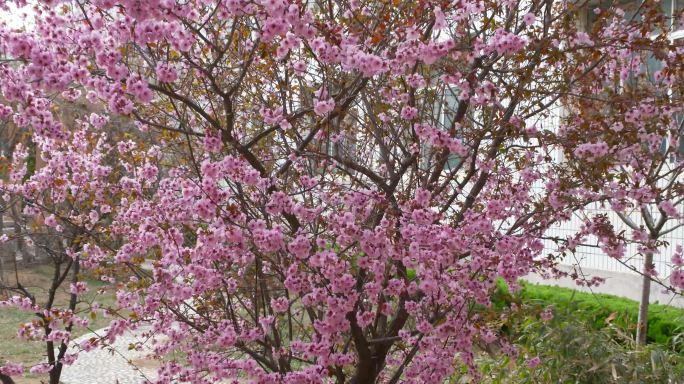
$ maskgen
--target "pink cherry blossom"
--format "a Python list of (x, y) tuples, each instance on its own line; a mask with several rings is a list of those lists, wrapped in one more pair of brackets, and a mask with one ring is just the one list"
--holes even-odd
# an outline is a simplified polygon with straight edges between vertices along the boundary
[[(94, 302), (90, 311), (111, 320), (103, 339), (81, 343), (82, 353), (101, 347), (136, 329), (159, 340), (152, 346), (155, 357), (184, 356), (181, 360), (161, 359), (158, 383), (246, 380), (258, 383), (384, 382), (431, 383), (456, 379), (462, 364), (476, 377), (476, 339), (499, 343), (505, 353), (518, 353), (474, 308), (488, 307), (498, 278), (513, 286), (532, 271), (558, 275), (557, 260), (590, 242), (607, 255), (625, 262), (632, 251), (672, 255), (671, 285), (684, 289), (680, 253), (662, 250), (653, 233), (679, 225), (681, 191), (656, 176), (680, 173), (678, 120), (682, 53), (666, 36), (643, 43), (650, 18), (626, 22), (619, 9), (602, 11), (601, 22), (589, 29), (579, 28), (573, 3), (537, 2), (532, 7), (512, 1), (465, 0), (448, 4), (425, 3), (416, 9), (355, 0), (334, 2), (330, 7), (311, 7), (302, 2), (278, 0), (203, 2), (86, 0), (77, 7), (64, 7), (53, 1), (36, 4), (35, 22), (21, 31), (0, 26), (0, 94), (0, 120), (19, 132), (3, 162), (7, 177), (0, 182), (2, 201), (17, 203), (38, 248), (44, 236), (54, 239), (59, 271), (73, 267), (60, 284), (73, 295), (83, 295), (89, 287), (78, 276), (95, 270), (102, 281), (92, 293), (111, 292), (117, 298), (111, 309)], [(75, 306), (21, 295), (0, 303), (51, 320), (19, 326), (18, 337), (61, 349), (88, 320)], [(593, 210), (598, 205), (626, 216), (630, 210), (648, 212), (653, 216), (625, 230)], [(655, 84), (635, 89), (629, 81), (644, 82), (649, 76), (636, 76), (654, 51), (662, 65)], [(64, 350), (31, 370), (57, 372), (78, 357)], [(582, 216), (581, 226), (565, 237), (546, 240), (554, 227), (567, 225)], [(21, 374), (23, 368), (6, 363), (3, 373)], [(579, 283), (592, 286), (602, 282), (598, 276)], [(535, 368), (541, 360), (532, 357), (526, 364)], [(539, 316), (549, 322), (550, 310)]]
[(523, 17), (523, 22), (528, 26), (529, 26), (533, 25), (536, 19), (536, 15), (533, 13), (532, 12), (525, 14)]
[(324, 116), (331, 112), (335, 107), (335, 103), (334, 99), (330, 98), (331, 99), (323, 100), (317, 100), (315, 101), (314, 110), (317, 116)]
[(161, 82), (170, 83), (176, 81), (178, 76), (176, 70), (170, 65), (167, 63), (161, 62), (157, 64), (155, 71), (156, 71), (157, 79)]

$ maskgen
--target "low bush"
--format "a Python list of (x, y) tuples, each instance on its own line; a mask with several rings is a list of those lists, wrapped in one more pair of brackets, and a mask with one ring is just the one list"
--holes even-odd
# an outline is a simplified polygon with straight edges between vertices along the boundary
[(602, 329), (597, 329), (590, 313), (566, 307), (555, 311), (552, 319), (544, 316), (545, 320), (535, 314), (533, 309), (526, 311), (510, 321), (509, 340), (515, 347), (516, 353), (481, 353), (478, 363), (481, 369), (483, 382), (492, 384), (557, 383), (590, 383), (594, 384), (613, 383), (656, 384), (665, 383), (676, 384), (684, 382), (684, 356), (658, 344), (652, 344), (637, 351), (631, 337), (609, 322)]
[[(511, 304), (544, 307), (553, 306), (557, 312), (568, 312), (579, 318), (593, 329), (598, 330), (611, 325), (630, 335), (635, 334), (638, 314), (638, 302), (628, 299), (606, 294), (597, 294), (580, 292), (572, 289), (534, 284), (522, 282), (520, 291), (511, 293), (504, 282), (500, 280), (497, 291), (492, 295), (493, 306), (499, 310), (511, 306)], [(684, 332), (684, 310), (666, 305), (652, 304), (649, 307), (649, 315), (647, 336), (649, 341), (660, 345), (674, 348), (680, 352), (684, 352), (684, 344), (681, 336)]]

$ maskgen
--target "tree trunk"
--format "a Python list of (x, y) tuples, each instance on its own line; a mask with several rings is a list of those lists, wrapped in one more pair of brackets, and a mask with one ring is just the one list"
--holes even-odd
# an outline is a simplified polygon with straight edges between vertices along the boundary
[(2, 383), (3, 384), (15, 384), (15, 383), (11, 377), (4, 374), (0, 373), (0, 380)]
[(636, 342), (638, 347), (644, 346), (646, 344), (647, 334), (648, 310), (650, 298), (651, 277), (650, 274), (653, 262), (653, 252), (646, 252), (643, 268), (641, 299), (639, 307)]
[(24, 234), (22, 230), (22, 219), (21, 212), (17, 206), (18, 202), (12, 202), (10, 207), (11, 214), (14, 225), (14, 234), (16, 238), (16, 247), (17, 251), (22, 257), (22, 264), (25, 265), (29, 264), (33, 261), (31, 256), (27, 250), (25, 242), (23, 238)]
[(62, 368), (62, 363), (56, 363), (53, 367), (51, 371), (49, 372), (50, 380), (50, 384), (60, 384), (60, 380)]
[[(7, 251), (9, 247), (9, 243), (0, 243), (0, 299), (4, 298), (6, 293), (5, 288), (5, 270), (4, 265)], [(4, 206), (0, 205), (0, 236), (4, 235)], [(0, 145), (0, 154), (2, 149)]]

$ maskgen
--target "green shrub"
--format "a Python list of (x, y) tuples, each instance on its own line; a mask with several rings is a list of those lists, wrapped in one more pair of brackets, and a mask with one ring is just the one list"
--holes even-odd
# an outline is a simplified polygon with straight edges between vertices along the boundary
[[(609, 324), (615, 326), (622, 331), (632, 335), (635, 334), (638, 314), (638, 303), (632, 300), (611, 295), (586, 293), (566, 288), (533, 284), (522, 282), (522, 289), (514, 293), (509, 292), (508, 288), (503, 281), (498, 281), (497, 288), (491, 298), (495, 309), (500, 310), (513, 304), (546, 307), (551, 305), (559, 311), (571, 312), (596, 330), (600, 330)], [(649, 314), (647, 338), (649, 342), (653, 342), (665, 346), (675, 346), (680, 352), (684, 352), (684, 344), (678, 335), (684, 332), (684, 310), (665, 305), (651, 304), (649, 308)]]
[[(650, 345), (636, 352), (631, 338), (614, 325), (607, 325), (600, 329), (596, 329), (592, 321), (586, 320), (591, 316), (581, 310), (566, 309), (555, 310), (554, 318), (547, 322), (537, 319), (535, 315), (530, 316), (529, 312), (521, 313), (511, 324), (509, 339), (519, 352), (516, 358), (502, 353), (480, 354), (479, 363), (484, 382), (494, 384), (513, 383), (517, 384), (530, 383), (627, 383), (654, 384), (667, 383), (676, 384), (684, 382), (684, 356), (656, 344)], [(530, 358), (539, 358), (538, 365), (530, 366)]]

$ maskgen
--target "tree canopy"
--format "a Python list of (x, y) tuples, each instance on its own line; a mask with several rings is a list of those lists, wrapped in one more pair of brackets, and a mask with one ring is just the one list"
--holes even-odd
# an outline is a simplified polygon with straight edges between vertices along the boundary
[[(8, 176), (0, 185), (5, 201), (20, 205), (31, 223), (29, 233), (42, 235), (48, 249), (62, 260), (58, 283), (69, 282), (74, 304), (87, 287), (79, 278), (79, 270), (93, 270), (116, 290), (115, 316), (105, 337), (80, 346), (86, 351), (145, 324), (158, 356), (179, 353), (162, 365), (158, 382), (214, 383), (226, 379), (250, 379), (260, 383), (439, 383), (465, 365), (474, 376), (475, 342), (496, 343), (511, 354), (515, 351), (481, 313), (500, 277), (514, 287), (518, 279), (535, 270), (552, 271), (559, 255), (594, 235), (606, 253), (620, 259), (627, 238), (602, 216), (588, 217), (586, 225), (570, 238), (545, 240), (546, 231), (589, 204), (605, 204), (618, 210), (656, 205), (661, 218), (633, 231), (635, 236), (678, 221), (682, 192), (679, 147), (683, 47), (671, 38), (682, 12), (664, 14), (658, 1), (641, 1), (629, 16), (617, 5), (595, 8), (587, 1), (527, 0), (386, 1), (214, 0), (73, 0), (33, 4), (34, 21), (24, 29), (0, 28), (0, 119), (28, 132), (6, 160)], [(66, 349), (73, 327), (86, 326), (88, 314), (44, 304), (17, 286), (18, 295), (1, 303), (37, 313), (39, 321), (21, 326), (21, 337), (55, 343), (46, 363), (31, 368), (58, 380), (61, 367), (77, 358)], [(0, 371), (9, 376), (23, 369), (8, 362)], [(26, 165), (32, 153), (39, 164), (31, 170)]]

